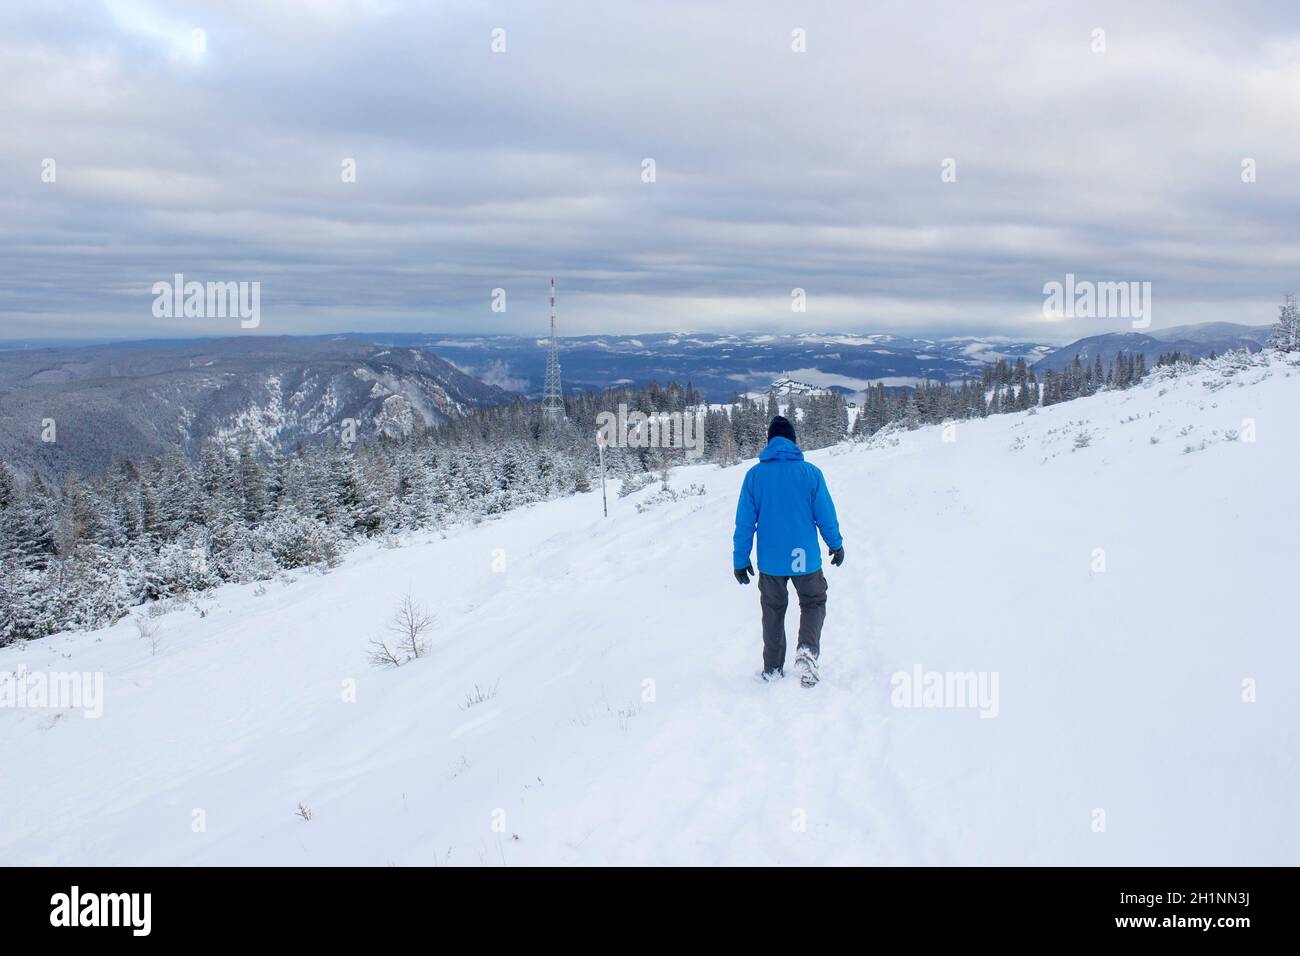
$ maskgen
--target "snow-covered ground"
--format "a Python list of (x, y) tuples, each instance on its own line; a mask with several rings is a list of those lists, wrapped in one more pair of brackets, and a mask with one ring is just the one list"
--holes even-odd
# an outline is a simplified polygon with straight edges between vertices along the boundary
[[(761, 656), (756, 587), (739, 588), (730, 574), (731, 521), (744, 467), (675, 469), (674, 488), (702, 482), (708, 493), (636, 509), (657, 494), (657, 485), (600, 511), (599, 492), (531, 508), (479, 526), (358, 549), (331, 573), (219, 590), (161, 616), (155, 655), (128, 620), (101, 632), (68, 634), (0, 650), (0, 668), (104, 673), (103, 715), (0, 708), (0, 864), (399, 864), (805, 863), (1300, 864), (1299, 659), (1296, 643), (1300, 369), (1275, 362), (1226, 377), (1214, 370), (1028, 413), (906, 433), (891, 441), (813, 453), (837, 501), (848, 552), (844, 568), (832, 569), (820, 688), (754, 683)], [(439, 615), (427, 656), (391, 671), (370, 668), (364, 653), (407, 591)], [(891, 676), (969, 671), (986, 682), (983, 707), (901, 707)], [(476, 685), (496, 695), (465, 708)]]

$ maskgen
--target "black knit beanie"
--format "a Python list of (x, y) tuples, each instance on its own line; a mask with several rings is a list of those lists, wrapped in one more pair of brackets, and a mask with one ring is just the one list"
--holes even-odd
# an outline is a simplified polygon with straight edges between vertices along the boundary
[(787, 439), (791, 442), (797, 444), (795, 430), (791, 422), (783, 416), (777, 415), (772, 420), (769, 426), (768, 433), (768, 438), (769, 442), (775, 437), (783, 437)]

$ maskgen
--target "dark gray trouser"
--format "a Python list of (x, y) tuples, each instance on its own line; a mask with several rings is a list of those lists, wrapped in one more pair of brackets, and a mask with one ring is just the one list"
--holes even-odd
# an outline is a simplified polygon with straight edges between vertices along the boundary
[(795, 576), (777, 576), (759, 573), (759, 588), (762, 611), (764, 653), (764, 671), (783, 670), (786, 653), (785, 615), (788, 605), (787, 582), (793, 582), (800, 606), (800, 618), (798, 634), (798, 647), (808, 647), (815, 658), (819, 656), (821, 631), (825, 617), (827, 583), (821, 570), (810, 574)]

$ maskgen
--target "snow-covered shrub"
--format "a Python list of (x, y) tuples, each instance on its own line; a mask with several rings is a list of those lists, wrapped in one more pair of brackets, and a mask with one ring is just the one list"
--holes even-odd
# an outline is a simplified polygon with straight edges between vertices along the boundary
[(622, 479), (618, 492), (618, 497), (623, 498), (636, 493), (646, 488), (655, 482), (657, 476), (648, 472), (642, 472), (629, 475)]
[(269, 544), (260, 532), (261, 526), (254, 528), (236, 526), (222, 530), (221, 534), (213, 536), (209, 546), (211, 569), (220, 581), (243, 582), (253, 580), (264, 580), (273, 577), (280, 566)]
[(1164, 386), (1192, 376), (1204, 376), (1205, 384), (1213, 390), (1223, 386), (1225, 379), (1231, 379), (1244, 371), (1257, 368), (1267, 368), (1277, 361), (1278, 353), (1272, 350), (1252, 352), (1246, 349), (1229, 350), (1217, 357), (1208, 357), (1195, 362), (1184, 360), (1159, 366), (1148, 373), (1143, 382), (1144, 387), (1162, 386), (1160, 394), (1165, 394)]
[(94, 545), (82, 544), (64, 567), (64, 586), (62, 594), (61, 626), (76, 629), (91, 629), (112, 624), (121, 619), (135, 602), (126, 574), (119, 564), (117, 556), (109, 549)]
[(146, 615), (136, 615), (133, 619), (139, 637), (149, 649), (151, 655), (156, 655), (161, 642), (161, 626), (158, 621)]
[[(221, 581), (241, 582), (270, 579), (282, 568), (300, 565), (284, 563), (293, 560), (294, 549), (306, 539), (309, 543), (307, 549), (312, 554), (325, 554), (329, 549), (313, 545), (316, 538), (323, 535), (332, 541), (342, 541), (342, 532), (318, 519), (302, 516), (293, 511), (277, 513), (252, 527), (237, 525), (223, 527), (211, 535), (209, 549), (212, 569)], [(329, 562), (325, 556), (305, 563)], [(295, 527), (299, 521), (305, 527)]]
[(132, 596), (150, 600), (216, 586), (223, 581), (210, 557), (208, 548), (200, 529), (194, 529), (191, 533), (155, 548), (146, 540), (135, 542), (131, 550), (131, 570), (139, 593)]
[(868, 436), (858, 439), (864, 447), (870, 449), (897, 446), (900, 441), (901, 436), (909, 430), (905, 422), (895, 420), (884, 425)]
[(1161, 396), (1167, 393), (1167, 385), (1185, 377), (1197, 367), (1188, 360), (1180, 360), (1173, 363), (1161, 365), (1150, 371), (1144, 379), (1142, 383), (1144, 387), (1161, 387), (1157, 394)]
[(644, 513), (651, 510), (661, 504), (674, 502), (687, 497), (704, 496), (707, 490), (701, 484), (693, 483), (679, 493), (666, 485), (644, 502), (636, 504), (637, 513)]
[(335, 528), (316, 518), (293, 511), (281, 511), (257, 529), (258, 540), (279, 567), (287, 569), (317, 564), (336, 566), (343, 550), (344, 538)]
[(39, 638), (55, 632), (63, 626), (60, 619), (61, 604), (50, 600), (49, 575), (43, 571), (33, 569), (11, 568), (0, 574), (0, 646), (13, 641)]

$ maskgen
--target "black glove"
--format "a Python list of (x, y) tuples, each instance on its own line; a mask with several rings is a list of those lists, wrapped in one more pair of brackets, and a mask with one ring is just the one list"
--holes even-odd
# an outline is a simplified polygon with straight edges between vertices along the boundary
[(750, 576), (755, 573), (751, 564), (743, 568), (734, 569), (734, 575), (738, 583), (742, 585), (747, 585), (750, 580)]
[(828, 551), (828, 553), (831, 558), (831, 564), (838, 567), (843, 564), (845, 555), (843, 545), (840, 548)]

